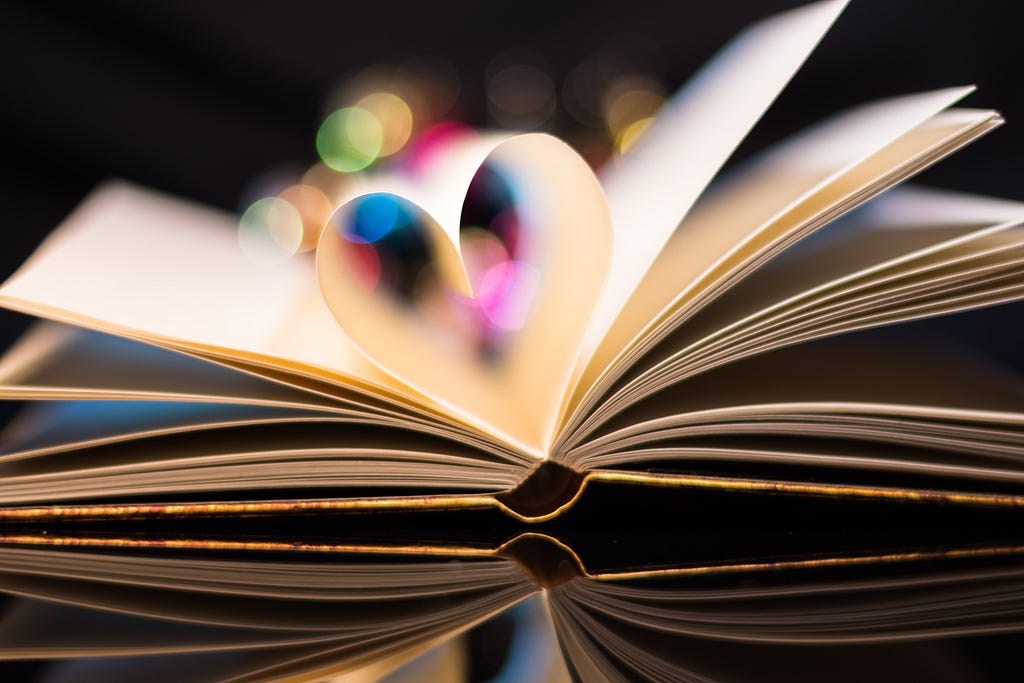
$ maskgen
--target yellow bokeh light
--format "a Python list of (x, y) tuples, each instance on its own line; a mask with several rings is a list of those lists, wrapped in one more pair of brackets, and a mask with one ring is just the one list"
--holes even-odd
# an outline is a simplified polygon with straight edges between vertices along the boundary
[(355, 195), (358, 182), (358, 176), (338, 172), (322, 162), (318, 162), (309, 168), (301, 177), (300, 184), (312, 186), (320, 190), (328, 199), (335, 208)]
[(620, 139), (626, 130), (641, 120), (652, 117), (658, 110), (664, 102), (664, 97), (654, 90), (642, 89), (629, 89), (620, 93), (611, 100), (607, 108), (606, 121), (609, 131), (614, 139)]
[(553, 80), (541, 67), (526, 63), (515, 63), (499, 68), (489, 79), (487, 85), (488, 107), (491, 114), (500, 125), (510, 128), (534, 129), (540, 126), (554, 114), (556, 106), (556, 88)]
[(411, 136), (413, 125), (413, 114), (408, 104), (399, 96), (390, 92), (374, 92), (363, 97), (357, 102), (356, 107), (369, 112), (376, 117), (382, 127), (382, 141), (379, 152), (380, 156), (384, 157), (392, 155), (402, 149)]
[(620, 153), (626, 152), (642, 135), (653, 122), (653, 117), (648, 117), (635, 121), (627, 126), (616, 139), (616, 144)]
[(326, 195), (315, 186), (304, 184), (291, 185), (277, 195), (291, 204), (297, 211), (301, 218), (301, 239), (297, 248), (298, 252), (308, 251), (316, 247), (321, 233), (332, 213), (333, 207)]

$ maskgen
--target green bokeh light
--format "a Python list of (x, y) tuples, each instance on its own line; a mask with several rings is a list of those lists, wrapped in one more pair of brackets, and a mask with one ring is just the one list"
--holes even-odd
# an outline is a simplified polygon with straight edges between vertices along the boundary
[(359, 171), (367, 167), (375, 161), (380, 153), (383, 142), (383, 129), (377, 118), (370, 112), (359, 107), (347, 107), (338, 110), (329, 115), (320, 126), (316, 138), (316, 147), (319, 155), (325, 164), (337, 171), (348, 173)]

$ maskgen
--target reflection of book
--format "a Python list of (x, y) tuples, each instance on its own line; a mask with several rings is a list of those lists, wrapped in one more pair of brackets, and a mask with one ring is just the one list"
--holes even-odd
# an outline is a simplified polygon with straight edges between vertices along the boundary
[[(281, 542), (255, 539), (27, 535), (2, 537), (0, 591), (18, 596), (0, 617), (0, 658), (58, 659), (48, 680), (248, 681), (315, 681), (348, 673), (356, 680), (374, 680), (383, 672), (539, 593), (568, 666), (583, 680), (862, 680), (870, 673), (876, 680), (905, 680), (933, 670), (942, 674), (931, 680), (980, 680), (941, 648), (945, 638), (1020, 631), (1024, 609), (1020, 546), (976, 546), (788, 556), (754, 556), (638, 571), (589, 571), (571, 549), (550, 537), (530, 532), (497, 545), (364, 544), (348, 541)], [(532, 634), (551, 634), (540, 621), (530, 626)], [(554, 642), (535, 644), (553, 658)]]
[[(999, 372), (869, 328), (1021, 298), (1024, 207), (1013, 203), (919, 191), (896, 191), (832, 226), (833, 220), (1001, 124), (998, 113), (953, 107), (970, 89), (943, 90), (879, 102), (842, 115), (774, 148), (705, 191), (708, 183), (834, 20), (843, 3), (825, 2), (779, 16), (748, 30), (669, 104), (642, 139), (597, 181), (574, 152), (547, 135), (526, 135), (453, 147), (419, 185), (382, 177), (340, 209), (321, 239), (317, 266), (298, 257), (271, 268), (247, 261), (223, 215), (121, 184), (99, 189), (0, 290), (0, 305), (51, 320), (38, 326), (0, 362), (0, 391), (7, 398), (78, 401), (33, 411), (11, 428), (0, 463), (0, 515), (13, 520), (58, 515), (212, 514), (346, 508), (500, 507), (527, 520), (558, 514), (591, 481), (772, 491), (779, 493), (1021, 505), (1021, 386)], [(485, 312), (500, 330), (479, 334), (473, 314), (488, 307), (495, 290), (472, 278), (457, 248), (480, 231), (460, 223), (480, 178), (495, 179), (509, 197), (521, 232), (520, 307)]]

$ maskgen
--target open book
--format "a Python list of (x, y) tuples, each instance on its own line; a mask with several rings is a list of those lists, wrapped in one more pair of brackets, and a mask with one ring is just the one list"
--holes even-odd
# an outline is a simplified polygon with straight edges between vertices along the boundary
[[(253, 261), (239, 248), (234, 217), (115, 181), (96, 190), (0, 289), (0, 306), (44, 319), (0, 359), (0, 397), (37, 402), (7, 430), (0, 459), (0, 518), (17, 521), (59, 516), (195, 515), (323, 510), (497, 507), (522, 520), (546, 519), (565, 509), (593, 482), (1007, 506), (1024, 506), (1024, 384), (998, 367), (920, 336), (892, 334), (890, 325), (1024, 298), (1024, 204), (917, 189), (888, 189), (1002, 124), (996, 111), (955, 106), (972, 88), (953, 88), (870, 103), (822, 122), (715, 180), (718, 171), (839, 15), (845, 3), (831, 0), (778, 15), (744, 31), (668, 102), (641, 139), (597, 177), (573, 150), (547, 134), (483, 135), (450, 145), (415, 176), (378, 175), (344, 198), (322, 233), (315, 261), (298, 256), (272, 266)], [(511, 257), (496, 264), (486, 261), (494, 244)]]
[[(512, 609), (528, 642), (513, 638), (502, 680), (567, 681), (566, 669), (586, 681), (905, 680), (977, 681), (983, 678), (957, 655), (954, 639), (997, 634), (1004, 639), (1024, 626), (1022, 547), (997, 543), (895, 548), (876, 536), (869, 549), (830, 553), (812, 543), (795, 553), (792, 535), (771, 553), (752, 552), (761, 528), (734, 539), (741, 552), (705, 543), (698, 551), (702, 561), (670, 561), (657, 567), (618, 548), (619, 567), (595, 567), (559, 540), (539, 533), (518, 534), (502, 542), (406, 544), (379, 538), (291, 539), (136, 535), (29, 534), (0, 536), (0, 593), (12, 597), (0, 616), (0, 661), (25, 659), (48, 662), (37, 679), (48, 683), (137, 680), (162, 682), (374, 681), (422, 652), (457, 647), (455, 637)], [(418, 669), (400, 680), (439, 681), (466, 680), (458, 654)], [(649, 568), (629, 570), (631, 559)]]

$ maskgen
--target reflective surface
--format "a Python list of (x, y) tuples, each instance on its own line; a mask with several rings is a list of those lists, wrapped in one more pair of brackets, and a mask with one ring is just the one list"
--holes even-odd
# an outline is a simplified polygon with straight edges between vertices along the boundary
[(525, 526), (486, 512), (145, 521), (1, 528), (0, 589), (7, 595), (0, 617), (2, 672), (18, 681), (564, 681), (568, 680), (757, 681), (1017, 681), (1013, 656), (1024, 632), (1024, 545), (1016, 512), (920, 505), (781, 499), (767, 495), (696, 493), (687, 502), (655, 492), (598, 487), (565, 519), (545, 526)]

